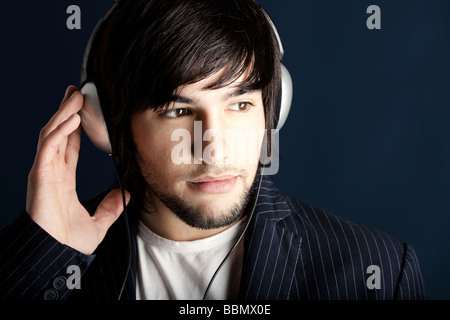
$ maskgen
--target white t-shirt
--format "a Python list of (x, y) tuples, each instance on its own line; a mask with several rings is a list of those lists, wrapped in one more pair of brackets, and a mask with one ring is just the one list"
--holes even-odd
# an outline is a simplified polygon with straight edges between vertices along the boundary
[[(193, 241), (174, 241), (163, 238), (153, 232), (139, 221), (137, 243), (137, 264), (136, 299), (141, 300), (155, 300), (159, 299), (170, 300), (197, 300), (202, 299), (209, 283), (214, 273), (244, 229), (246, 221), (242, 220), (226, 230), (209, 238)], [(208, 294), (207, 299), (222, 300), (229, 300), (238, 298), (242, 267), (244, 238), (239, 244), (218, 273)]]

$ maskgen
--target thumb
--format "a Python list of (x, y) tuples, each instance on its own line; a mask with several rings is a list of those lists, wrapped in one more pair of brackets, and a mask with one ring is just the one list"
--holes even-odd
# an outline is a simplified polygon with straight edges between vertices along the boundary
[[(98, 207), (93, 217), (94, 222), (98, 230), (100, 236), (102, 240), (111, 226), (117, 219), (124, 210), (122, 198), (122, 193), (120, 189), (114, 189), (104, 198)], [(128, 191), (125, 191), (125, 196), (126, 204), (128, 204), (130, 199), (130, 195)]]

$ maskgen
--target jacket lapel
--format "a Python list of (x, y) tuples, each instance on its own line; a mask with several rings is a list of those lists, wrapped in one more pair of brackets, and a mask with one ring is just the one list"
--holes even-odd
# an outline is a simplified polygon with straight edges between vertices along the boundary
[[(245, 236), (244, 250), (244, 262), (242, 272), (240, 291), (240, 298), (249, 300), (276, 299), (289, 300), (294, 280), (294, 276), (300, 250), (302, 239), (292, 222), (291, 210), (285, 199), (279, 192), (269, 179), (264, 177), (252, 220)], [(127, 243), (124, 239), (124, 223), (114, 224), (109, 233), (115, 233), (107, 237), (102, 249), (108, 252), (104, 256), (108, 258), (104, 261), (94, 261), (99, 264), (98, 274), (92, 274), (96, 284), (102, 279), (103, 286), (95, 286), (96, 298), (118, 298), (123, 282), (123, 278), (118, 279), (117, 274), (124, 275), (127, 266), (124, 254), (128, 251), (123, 245)], [(137, 220), (135, 214), (130, 212), (129, 220), (131, 247), (131, 266), (121, 298), (126, 300), (135, 299), (136, 281), (136, 246)], [(117, 257), (116, 263), (112, 263), (111, 259)]]
[(287, 203), (270, 181), (264, 180), (255, 210), (254, 216), (245, 239), (245, 246), (244, 263), (242, 273), (240, 299), (256, 300), (261, 299), (288, 299), (292, 288), (296, 266), (300, 250), (301, 238), (292, 226), (291, 219), (291, 210)]

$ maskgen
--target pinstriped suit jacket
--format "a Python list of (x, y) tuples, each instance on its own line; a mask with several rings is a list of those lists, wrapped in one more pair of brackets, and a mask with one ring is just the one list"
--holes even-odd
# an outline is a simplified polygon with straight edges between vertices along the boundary
[[(264, 178), (253, 218), (245, 236), (244, 260), (239, 298), (252, 300), (263, 299), (309, 299), (314, 300), (327, 299), (426, 299), (427, 295), (415, 251), (412, 247), (384, 233), (362, 225), (350, 222), (282, 195), (268, 178)], [(119, 219), (109, 230), (104, 240), (92, 256), (86, 256), (58, 242), (33, 222), (26, 213), (0, 234), (0, 299), (117, 299), (125, 277), (127, 265), (127, 244), (123, 220)], [(131, 268), (125, 282), (122, 299), (135, 299), (136, 267), (136, 222), (131, 218), (130, 228), (131, 236)], [(70, 264), (79, 266), (82, 274), (81, 289), (68, 289), (66, 285), (61, 288), (56, 281), (68, 276), (67, 268)], [(87, 208), (94, 212), (102, 196), (86, 204)], [(380, 283), (374, 289), (373, 283)]]

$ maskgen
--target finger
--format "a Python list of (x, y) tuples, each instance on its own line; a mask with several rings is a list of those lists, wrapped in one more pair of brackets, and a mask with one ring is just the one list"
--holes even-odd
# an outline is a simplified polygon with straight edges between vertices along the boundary
[(75, 86), (72, 85), (68, 86), (65, 92), (65, 94), (61, 102), (60, 107), (68, 100), (73, 93), (73, 92), (77, 90), (77, 87)]
[(54, 160), (54, 159), (59, 152), (61, 143), (66, 144), (68, 136), (76, 130), (80, 126), (81, 120), (79, 114), (74, 114), (65, 121), (58, 126), (49, 134), (42, 141), (40, 145), (36, 156), (38, 163), (46, 164)]
[[(63, 109), (62, 108), (75, 91), (77, 91), (77, 87), (70, 85), (66, 90), (64, 97), (61, 103), (60, 104), (59, 110)], [(66, 149), (66, 145), (64, 143), (60, 143), (60, 148), (58, 152), (61, 153)]]
[[(77, 92), (77, 88), (74, 86), (69, 86), (69, 88), (67, 88), (68, 93), (69, 94), (65, 95), (69, 97), (62, 103), (61, 102), (60, 110), (65, 111), (61, 108), (63, 108), (68, 100), (68, 99), (72, 98), (72, 95)], [(63, 154), (66, 153), (68, 140), (63, 140), (63, 141), (59, 146), (59, 151), (57, 151), (61, 154)], [(65, 112), (63, 112), (62, 115), (62, 117), (66, 117)], [(73, 114), (68, 113), (67, 116), (69, 117)], [(83, 105), (84, 104), (81, 104), (81, 108)], [(84, 102), (84, 97), (83, 100)], [(72, 102), (75, 103), (77, 102)]]
[(40, 140), (45, 139), (45, 137), (64, 121), (74, 114), (78, 113), (81, 108), (82, 108), (83, 104), (83, 95), (78, 91), (73, 91), (70, 97), (62, 104), (61, 104), (60, 108), (53, 116), (46, 125), (41, 131), (40, 136)]
[(79, 156), (80, 145), (81, 139), (81, 126), (78, 126), (78, 128), (68, 136), (67, 140), (67, 144), (65, 154), (65, 160), (67, 164), (75, 170), (76, 170), (77, 165)]
[[(43, 139), (58, 126), (65, 121), (74, 114), (78, 113), (78, 111), (82, 108), (83, 104), (83, 98), (82, 94), (78, 91), (68, 88), (68, 93), (72, 92), (71, 96), (67, 98), (65, 102), (61, 106), (57, 113), (53, 116), (45, 127), (41, 131), (38, 144), (38, 149), (40, 148), (40, 144)], [(66, 149), (66, 140), (62, 140), (60, 144), (58, 152), (61, 154), (64, 154)]]
[[(105, 235), (107, 231), (111, 226), (117, 219), (124, 210), (122, 198), (122, 194), (120, 189), (114, 189), (105, 197), (98, 207), (93, 217), (93, 221), (94, 220), (102, 240)], [(130, 195), (126, 190), (125, 192), (126, 204), (128, 204), (130, 199)]]

